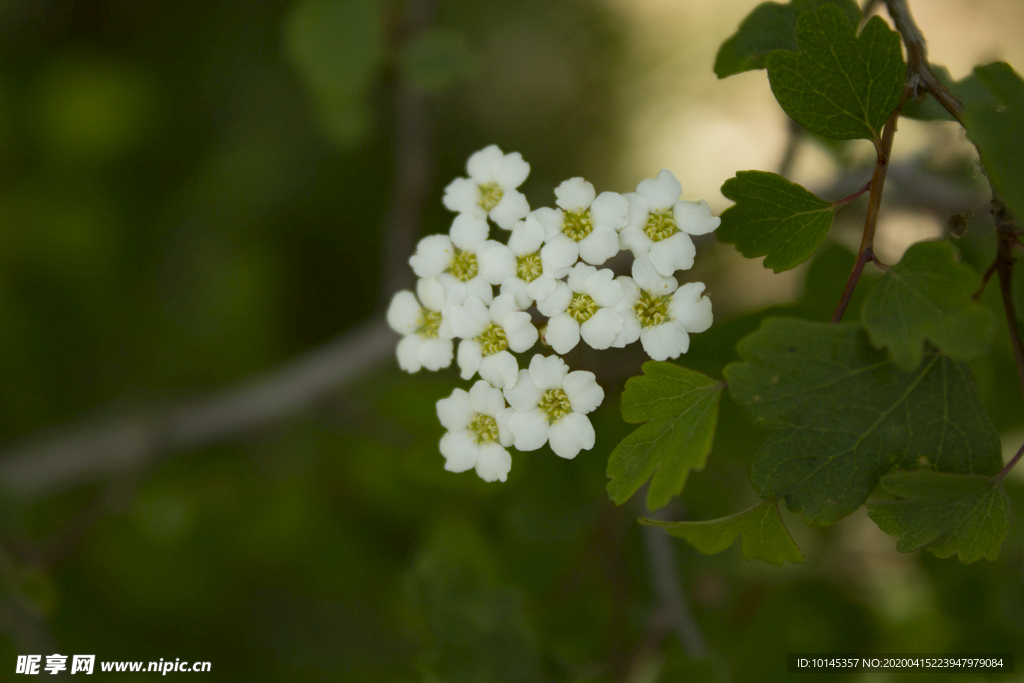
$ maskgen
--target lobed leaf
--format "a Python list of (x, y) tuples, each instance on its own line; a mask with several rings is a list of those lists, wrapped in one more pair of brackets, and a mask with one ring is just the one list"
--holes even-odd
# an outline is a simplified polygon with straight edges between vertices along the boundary
[(966, 99), (962, 120), (969, 138), (976, 146), (992, 187), (1005, 205), (1019, 220), (1024, 220), (1024, 133), (1024, 80), (1005, 62), (998, 62), (974, 68), (973, 75), (986, 89), (992, 98), (982, 97)]
[(651, 361), (643, 364), (644, 375), (628, 379), (622, 399), (622, 415), (630, 423), (648, 422), (621, 441), (610, 455), (607, 469), (609, 497), (619, 506), (629, 499), (647, 480), (651, 480), (647, 495), (647, 508), (653, 511), (665, 506), (673, 496), (682, 491), (690, 470), (703, 470), (712, 445), (717, 421), (719, 400), (724, 384), (707, 376), (671, 363)]
[(802, 514), (808, 523), (831, 524), (860, 508), (883, 475), (894, 467), (907, 469), (923, 466), (965, 474), (994, 474), (1001, 466), (1000, 439), (982, 404), (969, 366), (931, 351), (920, 367), (911, 372), (900, 369), (884, 351), (873, 348), (863, 328), (857, 323), (830, 324), (771, 317), (737, 346), (742, 362), (731, 364), (724, 369), (731, 396), (755, 422), (772, 430), (751, 462), (751, 481), (759, 496), (784, 498), (789, 509)]
[(740, 513), (718, 519), (698, 522), (669, 522), (647, 519), (640, 519), (642, 524), (661, 527), (674, 536), (685, 540), (703, 554), (714, 554), (729, 548), (738, 536), (742, 536), (742, 554), (747, 559), (761, 559), (780, 566), (787, 560), (793, 563), (802, 563), (804, 557), (783, 523), (778, 510), (777, 502), (773, 498)]
[(926, 470), (888, 473), (881, 480), (882, 487), (901, 499), (867, 504), (869, 515), (884, 532), (899, 537), (896, 548), (902, 552), (912, 552), (924, 547), (941, 559), (956, 555), (965, 565), (983, 558), (992, 560), (997, 558), (1009, 525), (1009, 500), (999, 480), (985, 476), (956, 474)]
[(742, 22), (736, 32), (721, 45), (715, 61), (714, 71), (720, 79), (745, 71), (765, 68), (768, 55), (776, 49), (794, 51), (798, 49), (796, 24), (800, 12), (813, 10), (825, 4), (836, 4), (847, 16), (855, 27), (861, 18), (861, 12), (854, 0), (794, 0), (784, 5), (774, 2), (765, 2), (757, 6)]
[(832, 225), (834, 214), (833, 204), (818, 197), (801, 186), (791, 182), (777, 174), (764, 171), (739, 171), (734, 178), (728, 179), (721, 188), (723, 195), (737, 203), (721, 213), (721, 224), (717, 232), (720, 241), (734, 244), (746, 258), (765, 256), (764, 266), (778, 272), (791, 269), (810, 258), (823, 241)]
[(969, 298), (980, 282), (980, 276), (968, 265), (956, 262), (954, 248), (945, 241), (919, 242), (910, 247), (900, 262), (889, 270), (869, 292), (863, 306), (862, 320), (874, 345), (890, 348), (897, 363), (907, 370), (917, 367), (922, 361), (925, 339), (929, 340), (947, 355), (962, 361), (988, 353), (997, 322), (994, 314), (990, 309)]
[(880, 140), (881, 128), (900, 102), (906, 75), (899, 36), (879, 17), (872, 17), (858, 36), (847, 16), (835, 5), (825, 5), (814, 11), (800, 14), (796, 25), (800, 53), (778, 50), (769, 54), (767, 66), (770, 84), (776, 99), (788, 115), (810, 131), (828, 138)]

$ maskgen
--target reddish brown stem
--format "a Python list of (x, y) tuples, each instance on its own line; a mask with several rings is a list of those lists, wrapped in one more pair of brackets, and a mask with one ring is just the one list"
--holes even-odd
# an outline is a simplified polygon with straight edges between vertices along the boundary
[(847, 196), (832, 203), (832, 209), (838, 209), (854, 201), (860, 197), (866, 192), (870, 190), (872, 182), (869, 180), (862, 188)]
[(851, 272), (840, 300), (830, 322), (837, 323), (841, 321), (857, 283), (866, 264), (874, 259), (873, 246), (883, 189), (899, 115), (899, 107), (884, 125), (881, 141), (876, 141), (877, 160), (869, 186), (870, 190), (869, 201), (862, 240), (854, 267)]

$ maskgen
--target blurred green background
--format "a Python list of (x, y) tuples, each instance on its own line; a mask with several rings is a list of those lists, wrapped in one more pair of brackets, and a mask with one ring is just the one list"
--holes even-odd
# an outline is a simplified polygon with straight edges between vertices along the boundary
[[(552, 189), (563, 179), (582, 174), (602, 189), (626, 191), (664, 166), (676, 170), (690, 199), (705, 195), (718, 213), (725, 205), (716, 188), (737, 169), (776, 167), (787, 129), (760, 72), (718, 83), (710, 72), (715, 50), (756, 2), (694, 3), (561, 0), (316, 1), (4, 0), (0, 9), (0, 446), (22, 461), (40, 439), (67, 425), (141, 415), (245, 381), (379, 316), (394, 287), (412, 280), (401, 266), (419, 236), (449, 228), (439, 197), (471, 152), (491, 143), (522, 154), (534, 167), (524, 189), (533, 207), (552, 204)], [(742, 559), (737, 548), (709, 558), (676, 544), (680, 582), (711, 651), (704, 661), (688, 659), (664, 620), (633, 507), (615, 508), (604, 493), (606, 456), (631, 428), (618, 417), (617, 396), (642, 359), (625, 353), (574, 358), (611, 367), (601, 377), (608, 399), (594, 418), (599, 445), (569, 463), (544, 450), (515, 456), (508, 483), (492, 484), (443, 471), (434, 403), (462, 383), (454, 370), (405, 376), (391, 359), (297, 416), (274, 420), (196, 449), (153, 448), (154, 455), (29, 493), (0, 480), (0, 680), (13, 680), (17, 654), (96, 654), (100, 660), (210, 660), (209, 681), (768, 681), (785, 679), (786, 651), (1011, 651), (1024, 643), (1024, 539), (1018, 517), (998, 562), (971, 565), (898, 552), (861, 512), (826, 530), (786, 518), (808, 561), (780, 569)], [(680, 362), (716, 377), (767, 309), (827, 319), (853, 260), (845, 245), (860, 219), (856, 204), (831, 245), (809, 267), (776, 277), (715, 243), (704, 243), (693, 277), (708, 281), (717, 321)], [(1022, 12), (1016, 2), (939, 2), (919, 10), (934, 56), (961, 77), (973, 59), (1004, 57), (1020, 69)], [(709, 468), (692, 478), (673, 515), (700, 519), (732, 513), (753, 502), (745, 467), (760, 438), (726, 398)], [(968, 203), (986, 200), (961, 141), (940, 125), (926, 129), (907, 123), (901, 160), (961, 188)], [(994, 355), (975, 364), (983, 394), (1012, 454), (1024, 433), (1008, 344), (1000, 341)], [(803, 141), (792, 175), (813, 187), (825, 187), (864, 160), (862, 150)], [(941, 234), (946, 216), (896, 202), (880, 229), (897, 251), (915, 239)], [(959, 245), (966, 259), (983, 269), (995, 250), (981, 209)], [(896, 676), (803, 674), (801, 680), (905, 680)], [(1024, 510), (1023, 480), (1011, 478), (1006, 487), (1018, 511)], [(963, 672), (942, 680), (980, 680)]]

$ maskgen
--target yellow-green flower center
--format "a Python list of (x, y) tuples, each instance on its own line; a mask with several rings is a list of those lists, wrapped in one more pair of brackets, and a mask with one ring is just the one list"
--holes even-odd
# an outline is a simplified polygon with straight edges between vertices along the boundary
[(503, 189), (496, 183), (492, 182), (479, 185), (480, 197), (479, 204), (485, 211), (489, 212), (498, 205), (503, 196)]
[(467, 251), (462, 251), (455, 247), (455, 255), (449, 267), (449, 272), (459, 280), (465, 282), (475, 278), (478, 272), (478, 267), (476, 255)]
[(597, 311), (599, 307), (588, 294), (573, 294), (572, 299), (566, 312), (575, 319), (578, 323), (582, 324), (591, 318)]
[(498, 440), (498, 427), (495, 418), (484, 414), (477, 414), (475, 418), (468, 425), (468, 430), (473, 433), (478, 444), (489, 442), (493, 442)]
[(544, 393), (539, 402), (538, 406), (547, 416), (549, 423), (554, 423), (572, 411), (571, 404), (563, 389), (549, 389)]
[(504, 350), (508, 347), (506, 335), (502, 327), (494, 323), (490, 323), (486, 329), (481, 334), (474, 339), (482, 345), (482, 355), (489, 356)]
[(539, 252), (534, 252), (533, 254), (517, 257), (517, 276), (527, 282), (531, 282), (543, 273), (543, 268)]
[(671, 298), (670, 296), (656, 297), (645, 290), (644, 289), (634, 307), (637, 317), (642, 327), (650, 327), (662, 324), (668, 319), (668, 304)]
[(591, 217), (589, 209), (585, 209), (581, 212), (563, 211), (563, 233), (578, 243), (591, 233), (593, 229)]
[(644, 231), (651, 240), (657, 242), (667, 238), (679, 231), (674, 219), (674, 213), (672, 208), (651, 212), (644, 227)]
[(417, 331), (420, 336), (428, 338), (437, 338), (442, 320), (442, 313), (425, 309), (421, 309), (420, 317), (423, 322)]

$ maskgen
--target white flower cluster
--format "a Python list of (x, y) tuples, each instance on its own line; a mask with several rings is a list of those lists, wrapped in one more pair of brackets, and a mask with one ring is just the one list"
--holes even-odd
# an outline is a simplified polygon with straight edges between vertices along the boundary
[[(668, 169), (639, 183), (634, 193), (596, 192), (592, 184), (579, 177), (566, 180), (555, 189), (557, 208), (531, 209), (519, 189), (531, 169), (518, 153), (505, 154), (494, 144), (473, 154), (467, 162), (468, 178), (457, 178), (446, 187), (443, 205), (457, 213), (448, 235), (431, 235), (421, 240), (409, 262), (419, 279), (415, 294), (407, 289), (395, 294), (387, 313), (388, 324), (403, 337), (396, 350), (400, 367), (409, 372), (447, 368), (455, 357), (463, 379), (481, 378), (467, 391), (459, 388), (436, 404), (441, 424), (448, 430), (439, 444), (448, 471), (461, 472), (473, 468), (484, 481), (505, 480), (512, 465), (508, 447), (531, 452), (548, 443), (557, 456), (569, 459), (594, 446), (595, 432), (586, 415), (600, 406), (605, 394), (590, 371), (572, 371), (558, 355), (534, 354), (524, 369), (513, 353), (527, 353), (541, 337), (530, 309), (547, 318), (542, 342), (558, 354), (568, 353), (582, 340), (593, 349), (621, 348), (639, 339), (647, 355), (656, 360), (675, 358), (689, 349), (689, 334), (705, 331), (712, 323), (712, 306), (700, 281), (679, 285), (673, 274), (693, 266), (696, 249), (690, 236), (711, 233), (719, 224), (705, 201), (682, 201), (682, 185)], [(633, 253), (631, 276), (616, 274), (601, 266), (624, 249)], [(509, 233), (505, 243), (490, 239), (489, 220)], [(460, 339), (456, 355), (453, 340)]]

